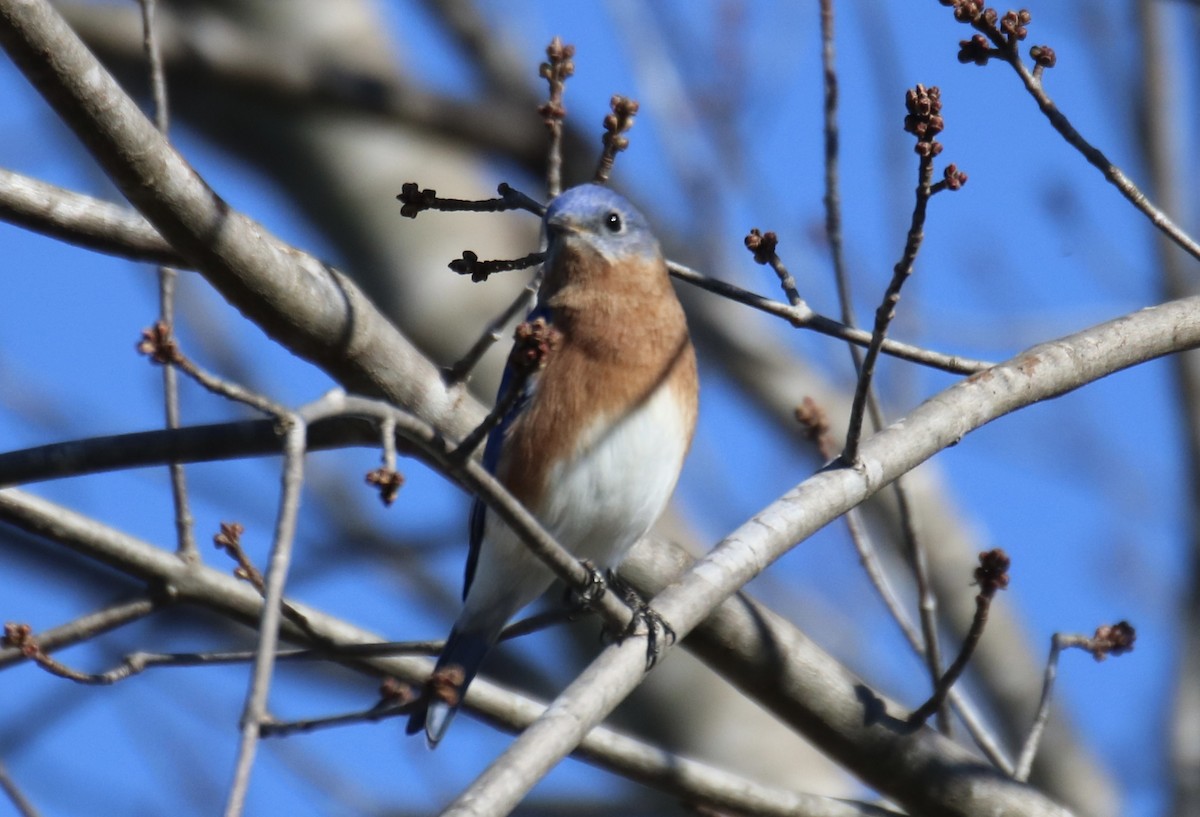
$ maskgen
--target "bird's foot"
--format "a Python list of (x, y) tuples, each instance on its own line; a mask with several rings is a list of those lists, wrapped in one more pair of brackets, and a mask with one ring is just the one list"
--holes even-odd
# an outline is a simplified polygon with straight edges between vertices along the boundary
[(647, 639), (646, 658), (647, 672), (655, 666), (664, 648), (673, 645), (676, 640), (676, 634), (667, 621), (658, 612), (648, 605), (638, 592), (629, 583), (622, 579), (613, 571), (608, 571), (608, 586), (621, 595), (623, 600), (633, 613), (629, 622), (622, 631), (613, 635), (613, 641), (620, 642), (637, 634), (644, 624)]
[(582, 587), (568, 587), (566, 591), (565, 603), (572, 612), (570, 617), (573, 621), (578, 615), (592, 612), (595, 604), (607, 592), (608, 584), (604, 573), (589, 561), (584, 560), (580, 562), (588, 572), (588, 579)]
[(646, 671), (653, 669), (660, 657), (664, 648), (673, 645), (676, 640), (676, 634), (664, 617), (647, 604), (642, 603), (635, 608), (630, 622), (617, 639), (620, 640), (636, 634), (640, 629), (639, 624), (644, 623), (647, 638), (646, 655)]

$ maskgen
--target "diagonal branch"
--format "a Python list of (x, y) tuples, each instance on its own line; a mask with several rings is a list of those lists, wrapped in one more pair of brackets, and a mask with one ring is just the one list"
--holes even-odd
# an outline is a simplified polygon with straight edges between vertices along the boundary
[(458, 390), (445, 389), (437, 368), (379, 313), (357, 286), (337, 270), (275, 238), (260, 225), (229, 207), (165, 140), (46, 0), (0, 0), (0, 44), (76, 135), (126, 197), (188, 262), (196, 268), (226, 299), (288, 349), (321, 367), (349, 390), (383, 397), (411, 409), (424, 419), (456, 434), (466, 433), (482, 415), (482, 409)]
[[(945, 447), (956, 444), (968, 433), (1021, 407), (1062, 395), (1109, 374), (1154, 358), (1200, 345), (1200, 300), (1199, 296), (1145, 309), (1059, 340), (1041, 344), (1004, 363), (968, 379), (932, 397), (907, 416), (862, 443), (858, 467), (828, 468), (797, 486), (724, 539), (712, 552), (654, 599), (654, 605), (682, 640), (721, 603), (796, 544)], [(443, 814), (458, 816), (508, 813), (543, 776), (640, 683), (644, 673), (644, 647), (636, 637), (606, 649), (549, 707)], [(867, 763), (856, 769), (868, 782), (912, 811), (967, 815), (997, 811), (997, 798), (1025, 804), (1025, 814), (1061, 815), (1067, 813), (1038, 794), (1011, 781), (996, 781), (994, 769), (963, 763), (934, 790), (910, 791), (888, 775), (888, 770)], [(876, 712), (876, 697), (865, 688), (864, 715)]]
[[(173, 249), (143, 217), (127, 208), (52, 185), (0, 168), (0, 219), (82, 247), (134, 260), (169, 264), (177, 268), (190, 269), (194, 266)], [(844, 324), (814, 312), (807, 306), (797, 307), (750, 292), (670, 261), (668, 267), (673, 276), (692, 285), (808, 329), (864, 347), (870, 343), (871, 333)], [(957, 374), (972, 374), (991, 365), (986, 362), (925, 349), (885, 338), (880, 351), (895, 357)], [(457, 383), (457, 371), (447, 378), (452, 385)], [(525, 295), (517, 303), (524, 303)]]
[[(170, 552), (134, 538), (56, 504), (15, 489), (0, 490), (0, 519), (107, 563), (120, 570), (156, 584), (171, 585), (179, 602), (198, 603), (251, 626), (259, 619), (264, 601), (257, 591), (245, 583), (202, 564), (186, 565)], [(579, 757), (615, 773), (626, 775), (688, 801), (717, 809), (779, 817), (885, 817), (894, 813), (869, 806), (766, 787), (695, 761), (677, 756), (602, 726), (592, 731), (576, 750)], [(511, 732), (531, 723), (543, 709), (538, 703), (480, 678), (472, 684), (467, 703), (486, 720)], [(431, 658), (366, 656), (351, 650), (344, 664), (357, 670), (396, 677), (413, 684), (420, 683), (432, 667)], [(316, 636), (339, 645), (377, 645), (380, 637), (320, 611), (298, 604)], [(281, 637), (297, 643), (309, 643), (309, 636), (285, 620), (281, 627)]]

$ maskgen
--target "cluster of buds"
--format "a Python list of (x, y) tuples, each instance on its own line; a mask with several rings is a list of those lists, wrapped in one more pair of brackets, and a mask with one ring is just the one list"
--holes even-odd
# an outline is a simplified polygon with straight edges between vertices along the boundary
[(539, 75), (549, 83), (549, 99), (539, 107), (538, 112), (548, 127), (554, 127), (566, 117), (566, 110), (562, 103), (562, 94), (565, 81), (574, 74), (574, 64), (575, 46), (563, 43), (556, 35), (546, 50), (548, 61), (539, 65)]
[[(1001, 15), (993, 8), (987, 7), (982, 0), (939, 0), (943, 6), (952, 7), (955, 19), (982, 32), (960, 42), (958, 60), (962, 63), (986, 64), (993, 56), (1011, 61), (1016, 59), (1017, 44), (1026, 39), (1032, 16), (1028, 9), (1010, 10)], [(1037, 73), (1056, 64), (1052, 48), (1044, 46), (1032, 46), (1029, 52)]]
[(1036, 45), (1030, 48), (1030, 56), (1033, 60), (1036, 66), (1041, 69), (1053, 67), (1056, 63), (1056, 55), (1053, 49), (1048, 46), (1040, 46)]
[(974, 572), (974, 581), (980, 588), (980, 594), (991, 597), (998, 590), (1007, 588), (1009, 581), (1008, 570), (1011, 563), (1010, 558), (1003, 549), (997, 548), (979, 553), (979, 565)]
[(1010, 42), (1024, 40), (1027, 35), (1027, 26), (1032, 21), (1031, 13), (1025, 9), (1017, 11), (1007, 11), (1000, 20), (1000, 29)]
[(169, 327), (163, 321), (159, 321), (149, 328), (142, 330), (141, 338), (136, 347), (139, 353), (150, 357), (156, 363), (161, 364), (176, 363), (180, 358), (179, 349)]
[(770, 264), (775, 256), (778, 243), (777, 235), (772, 230), (764, 233), (757, 228), (752, 228), (744, 239), (744, 243), (747, 249), (752, 252), (755, 261), (759, 264)]
[(955, 19), (959, 22), (970, 25), (986, 33), (1000, 33), (1011, 42), (1025, 39), (1027, 32), (1026, 28), (1033, 18), (1028, 10), (1008, 11), (1002, 16), (993, 8), (987, 7), (982, 0), (939, 0), (943, 6), (952, 7)]
[(365, 479), (366, 483), (378, 487), (380, 498), (384, 505), (390, 507), (395, 501), (401, 488), (404, 484), (405, 478), (401, 473), (392, 468), (380, 467), (367, 473)]
[(974, 24), (987, 10), (983, 0), (939, 0), (943, 6), (953, 7), (954, 16), (956, 20), (963, 23)]
[(940, 89), (936, 86), (926, 87), (919, 84), (906, 92), (905, 101), (907, 112), (904, 122), (905, 131), (915, 135), (917, 139), (915, 150), (921, 158), (930, 158), (939, 154), (943, 146), (935, 140), (936, 136), (944, 130), (944, 122), (940, 114), (941, 108)]
[(938, 183), (939, 189), (944, 189), (955, 191), (961, 189), (968, 179), (967, 173), (959, 170), (956, 164), (951, 163), (944, 169), (942, 181)]
[(1132, 650), (1136, 639), (1136, 633), (1134, 627), (1125, 620), (1112, 625), (1103, 625), (1097, 628), (1087, 647), (1096, 661), (1101, 661), (1110, 655), (1119, 656)]
[(18, 649), (26, 658), (32, 658), (40, 652), (40, 648), (33, 636), (33, 632), (30, 624), (9, 622), (4, 625), (4, 632), (0, 640), (0, 646)]
[(436, 190), (426, 188), (422, 190), (417, 183), (410, 182), (402, 184), (402, 191), (396, 198), (402, 203), (401, 216), (415, 219), (419, 213), (429, 209), (433, 206), (437, 198)]
[(606, 153), (610, 152), (615, 153), (625, 150), (629, 145), (628, 139), (622, 135), (632, 127), (634, 118), (639, 108), (637, 101), (620, 95), (614, 95), (610, 101), (612, 112), (604, 118), (603, 125), (605, 132), (602, 140)]
[(514, 333), (514, 345), (510, 357), (510, 363), (518, 374), (530, 374), (541, 369), (551, 354), (559, 347), (562, 338), (561, 331), (551, 325), (543, 318), (538, 318), (532, 321), (527, 321), (518, 325)]

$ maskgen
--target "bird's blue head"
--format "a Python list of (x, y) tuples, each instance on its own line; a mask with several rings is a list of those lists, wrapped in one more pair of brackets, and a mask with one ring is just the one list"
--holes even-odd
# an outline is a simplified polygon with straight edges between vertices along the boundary
[(561, 246), (578, 242), (597, 252), (610, 261), (631, 257), (652, 258), (660, 254), (659, 244), (643, 215), (623, 197), (607, 187), (595, 184), (584, 184), (564, 191), (550, 203), (543, 218), (550, 251), (554, 252)]

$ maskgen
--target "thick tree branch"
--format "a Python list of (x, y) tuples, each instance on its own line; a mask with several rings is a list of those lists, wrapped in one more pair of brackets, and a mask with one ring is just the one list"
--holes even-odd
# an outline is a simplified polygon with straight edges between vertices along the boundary
[(454, 434), (465, 434), (482, 416), (482, 409), (461, 391), (445, 389), (436, 367), (378, 312), (354, 283), (328, 265), (276, 239), (260, 225), (232, 209), (214, 193), (153, 126), (45, 0), (0, 0), (0, 44), (83, 143), (127, 198), (181, 255), (213, 284), (227, 300), (293, 352), (317, 364), (349, 390), (381, 397), (411, 409), (424, 419)]
[[(1128, 315), (1057, 341), (1045, 343), (935, 395), (904, 418), (863, 442), (856, 467), (829, 467), (794, 488), (726, 538), (710, 554), (654, 599), (654, 605), (682, 640), (713, 609), (796, 544), (945, 447), (958, 443), (966, 434), (1012, 411), (1068, 392), (1107, 375), (1154, 358), (1200, 345), (1200, 297), (1175, 301)], [(506, 814), (587, 733), (640, 683), (644, 670), (644, 647), (636, 637), (606, 649), (550, 706), (547, 711), (445, 811), (449, 816)], [(914, 812), (938, 814), (1066, 814), (1066, 810), (1013, 783), (998, 802), (993, 790), (986, 797), (966, 766), (934, 788), (920, 791), (895, 791), (877, 769), (859, 768), (865, 779)], [(864, 701), (864, 716), (875, 710), (872, 701)], [(995, 774), (980, 764), (978, 774)]]
[[(153, 584), (170, 587), (179, 602), (200, 604), (253, 627), (260, 618), (264, 599), (250, 585), (204, 565), (183, 563), (176, 555), (21, 490), (0, 490), (0, 520), (55, 542)], [(578, 747), (577, 756), (602, 768), (625, 775), (696, 804), (737, 812), (783, 817), (883, 817), (894, 813), (869, 806), (762, 786), (698, 762), (679, 757), (604, 727), (594, 729)], [(493, 684), (483, 677), (473, 682), (467, 704), (482, 718), (511, 732), (527, 726), (542, 711), (543, 705)], [(385, 677), (395, 677), (414, 685), (421, 683), (432, 668), (432, 659), (415, 657), (372, 657), (350, 652), (345, 665)], [(376, 635), (315, 609), (296, 603), (315, 636), (338, 645), (376, 645), (382, 640)], [(310, 636), (285, 619), (281, 622), (280, 637), (296, 643), (311, 643)]]

